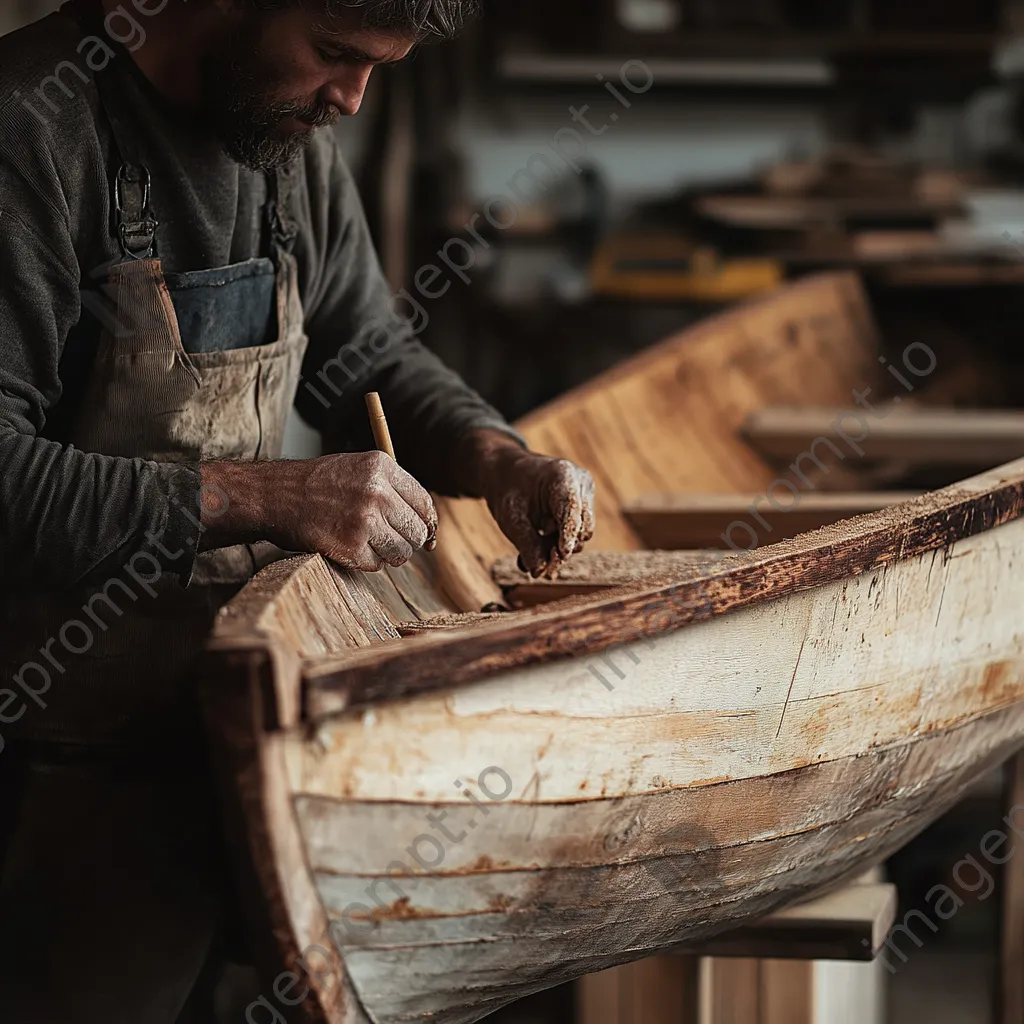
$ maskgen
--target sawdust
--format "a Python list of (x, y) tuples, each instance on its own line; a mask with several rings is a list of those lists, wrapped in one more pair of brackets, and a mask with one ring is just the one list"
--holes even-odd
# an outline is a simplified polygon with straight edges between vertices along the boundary
[[(661, 578), (676, 574), (691, 575), (695, 570), (716, 565), (726, 553), (712, 550), (689, 552), (598, 552), (581, 554), (561, 567), (553, 579), (557, 583), (589, 584), (611, 586), (627, 585), (655, 577)], [(492, 572), (495, 582), (504, 587), (519, 586), (531, 578), (519, 570), (515, 558), (498, 561)]]

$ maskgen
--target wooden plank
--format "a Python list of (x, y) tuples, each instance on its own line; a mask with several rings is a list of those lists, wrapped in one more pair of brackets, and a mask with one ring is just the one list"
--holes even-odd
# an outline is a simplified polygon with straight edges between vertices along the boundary
[(305, 708), (312, 719), (331, 716), (354, 705), (463, 685), (508, 670), (530, 667), (586, 654), (594, 656), (620, 645), (674, 633), (689, 624), (840, 580), (850, 580), (870, 570), (878, 571), (986, 532), (1024, 517), (1024, 465), (1021, 461), (925, 496), (901, 514), (888, 510), (836, 525), (824, 533), (809, 534), (748, 554), (726, 556), (713, 573), (695, 573), (692, 579), (612, 590), (606, 596), (572, 599), (504, 621), (452, 633), (425, 636), (323, 659), (305, 666)]
[[(881, 858), (921, 827), (923, 813), (933, 818), (956, 797), (955, 792), (919, 774), (924, 764), (941, 765), (948, 754), (961, 755), (967, 731), (951, 737), (944, 750), (894, 766), (891, 753), (875, 755), (881, 769), (876, 781), (888, 791), (886, 811), (849, 800), (840, 785), (817, 790), (817, 797), (839, 800), (857, 811), (835, 829), (807, 826), (796, 833), (768, 837), (744, 830), (750, 839), (736, 848), (717, 847), (683, 857), (675, 869), (681, 888), (662, 899), (637, 899), (646, 870), (626, 863), (590, 869), (546, 870), (549, 858), (535, 855), (536, 840), (543, 835), (564, 861), (572, 862), (582, 850), (608, 858), (607, 831), (576, 832), (563, 817), (569, 805), (492, 806), (488, 824), (448, 851), (441, 874), (395, 874), (395, 856), (409, 860), (401, 845), (383, 845), (377, 832), (342, 828), (324, 849), (335, 863), (375, 857), (376, 868), (343, 877), (315, 856), (311, 864), (330, 917), (341, 922), (345, 913), (366, 915), (368, 891), (392, 904), (371, 912), (377, 925), (368, 931), (361, 921), (341, 933), (352, 953), (346, 958), (366, 1003), (382, 1023), (410, 1020), (426, 1001), (466, 1015), (466, 1008), (529, 989), (540, 979), (548, 985), (609, 966), (644, 949), (656, 954), (669, 935), (721, 926), (724, 917), (742, 918), (737, 901), (752, 899), (767, 910), (787, 890)], [(442, 809), (428, 802), (413, 806), (391, 803), (371, 807), (377, 821), (408, 842), (409, 828), (423, 827), (424, 812)], [(637, 839), (647, 840), (648, 818), (638, 820), (610, 801), (607, 811), (620, 831), (638, 823)], [(528, 829), (509, 829), (491, 819), (505, 809), (520, 811)], [(555, 834), (543, 822), (531, 823), (531, 812), (547, 807), (565, 823)], [(472, 808), (447, 804), (448, 824), (465, 830)], [(509, 839), (521, 849), (531, 870), (515, 870), (506, 853)], [(655, 818), (675, 829), (682, 822), (702, 820), (669, 813)], [(441, 759), (450, 765), (474, 763), (445, 746)], [(706, 790), (706, 817), (717, 813), (715, 787)], [(403, 986), (394, 986), (395, 965), (403, 966)], [(474, 988), (458, 983), (471, 971)], [(352, 732), (370, 729), (357, 717)], [(494, 758), (504, 764), (505, 743)], [(761, 809), (761, 802), (750, 798), (745, 805)], [(620, 848), (616, 856), (631, 857), (630, 849)], [(918, 792), (912, 797), (910, 781), (917, 779)], [(494, 733), (490, 742), (501, 744), (501, 734)], [(567, 847), (565, 836), (578, 837)]]
[[(1003, 868), (1002, 920), (1001, 933), (999, 983), (997, 988), (998, 1018), (1000, 1024), (1024, 1024), (1024, 856), (1017, 854)], [(1015, 808), (1024, 807), (1024, 754), (1020, 754), (1007, 765), (1005, 806), (1008, 814)]]
[(417, 618), (424, 620), (458, 611), (454, 604), (444, 601), (420, 567), (419, 562), (423, 556), (419, 554), (413, 561), (399, 568), (388, 567), (383, 571), (390, 579), (406, 604), (412, 609)]
[(225, 830), (234, 855), (235, 879), (248, 942), (264, 977), (297, 983), (293, 991), (305, 991), (302, 1020), (314, 1024), (371, 1024), (352, 988), (343, 957), (328, 938), (329, 921), (304, 860), (304, 844), (293, 813), (282, 744), (274, 722), (266, 720), (267, 702), (253, 698), (254, 692), (273, 690), (276, 667), (266, 652), (238, 650), (224, 653), (216, 679), (209, 679), (202, 693), (204, 714), (218, 736), (214, 759), (222, 794)]
[[(743, 433), (762, 455), (780, 465), (792, 463), (818, 439), (827, 439), (832, 448), (822, 442), (814, 449), (826, 462), (837, 448), (846, 459), (895, 460), (911, 463), (947, 465), (982, 470), (1024, 457), (1024, 413), (1004, 410), (974, 410), (922, 407), (914, 409), (896, 409), (886, 416), (873, 416), (863, 429), (848, 408), (775, 407), (762, 410), (749, 417)], [(843, 429), (852, 443), (843, 440)]]
[(688, 999), (695, 993), (697, 956), (712, 958), (706, 973), (708, 1024), (813, 1024), (813, 960), (870, 961), (876, 956), (895, 921), (898, 902), (895, 886), (884, 884), (856, 884), (742, 927), (712, 940), (686, 949), (687, 955), (674, 962), (670, 958), (658, 957), (582, 979), (579, 988), (579, 1024), (659, 1024), (689, 1019), (684, 1013), (694, 1011)]
[(725, 934), (692, 950), (702, 956), (772, 959), (870, 961), (879, 953), (890, 930), (895, 922), (898, 898), (895, 886), (881, 883), (851, 885), (813, 901), (788, 909)]
[(650, 495), (626, 507), (623, 512), (647, 546), (659, 550), (726, 548), (725, 537), (732, 525), (740, 521), (755, 530), (761, 543), (772, 543), (788, 539), (848, 519), (896, 506), (919, 495), (899, 492), (811, 493), (796, 494), (784, 489), (779, 497), (773, 496), (781, 507), (774, 507), (765, 495)]
[(918, 263), (895, 264), (871, 271), (872, 278), (889, 287), (928, 289), (932, 288), (1018, 286), (1024, 284), (1024, 265), (1017, 263)]

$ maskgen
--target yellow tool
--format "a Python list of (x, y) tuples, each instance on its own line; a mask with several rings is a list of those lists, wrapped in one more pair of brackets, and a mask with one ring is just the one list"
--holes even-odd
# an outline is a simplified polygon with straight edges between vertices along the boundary
[(777, 289), (785, 280), (785, 270), (779, 261), (760, 258), (722, 260), (713, 248), (695, 248), (683, 238), (665, 235), (639, 236), (613, 236), (600, 247), (591, 267), (591, 284), (597, 294), (617, 298), (648, 301), (667, 301), (688, 300), (715, 303), (736, 301)]

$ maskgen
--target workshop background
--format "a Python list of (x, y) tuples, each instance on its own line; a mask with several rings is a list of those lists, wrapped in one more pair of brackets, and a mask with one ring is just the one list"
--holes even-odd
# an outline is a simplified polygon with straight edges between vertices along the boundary
[[(886, 337), (942, 339), (949, 351), (972, 351), (974, 366), (1018, 364), (1024, 290), (1024, 4), (1008, 0), (669, 0), (520, 0), (485, 3), (485, 17), (455, 46), (425, 48), (408, 64), (375, 77), (363, 112), (338, 130), (357, 175), (385, 269), (397, 293), (439, 266), (435, 301), (419, 299), (425, 340), (512, 419), (687, 325), (802, 274), (834, 266), (862, 270)], [(873, 1018), (863, 1000), (884, 999), (882, 1019), (898, 1024), (922, 1021), (967, 1024), (991, 1020), (1000, 901), (978, 895), (892, 977), (875, 967), (858, 968), (845, 999), (850, 1023)], [(906, 908), (912, 907), (1000, 817), (998, 780), (993, 780), (888, 865)], [(561, 1021), (570, 1019), (572, 991), (563, 988), (499, 1015), (506, 1021)], [(9, 31), (59, 6), (49, 0), (3, 0), (0, 32)], [(958, 253), (947, 287), (926, 292), (914, 287), (915, 265)], [(990, 402), (1005, 407), (1021, 404), (1019, 373), (993, 373)], [(289, 446), (292, 456), (315, 454), (317, 440), (296, 421)], [(797, 217), (786, 203), (810, 197), (823, 201)]]

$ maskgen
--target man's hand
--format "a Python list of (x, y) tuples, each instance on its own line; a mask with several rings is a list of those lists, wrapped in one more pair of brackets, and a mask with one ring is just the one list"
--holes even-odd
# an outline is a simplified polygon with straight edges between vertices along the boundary
[(593, 538), (595, 522), (594, 481), (590, 473), (568, 461), (541, 456), (524, 449), (512, 438), (496, 432), (480, 432), (471, 438), (459, 455), (467, 460), (467, 469), (473, 481), (470, 492), (485, 499), (492, 514), (504, 533), (517, 547), (521, 556), (521, 566), (534, 577), (551, 576), (562, 563), (581, 551), (584, 545)]
[(252, 463), (207, 463), (202, 468), (204, 496), (221, 495), (219, 502), (203, 502), (204, 549), (267, 540), (286, 550), (318, 553), (346, 568), (376, 573), (386, 565), (397, 567), (406, 564), (418, 550), (434, 545), (437, 531), (437, 513), (430, 494), (383, 452), (369, 452), (360, 454), (336, 455), (308, 461)]

